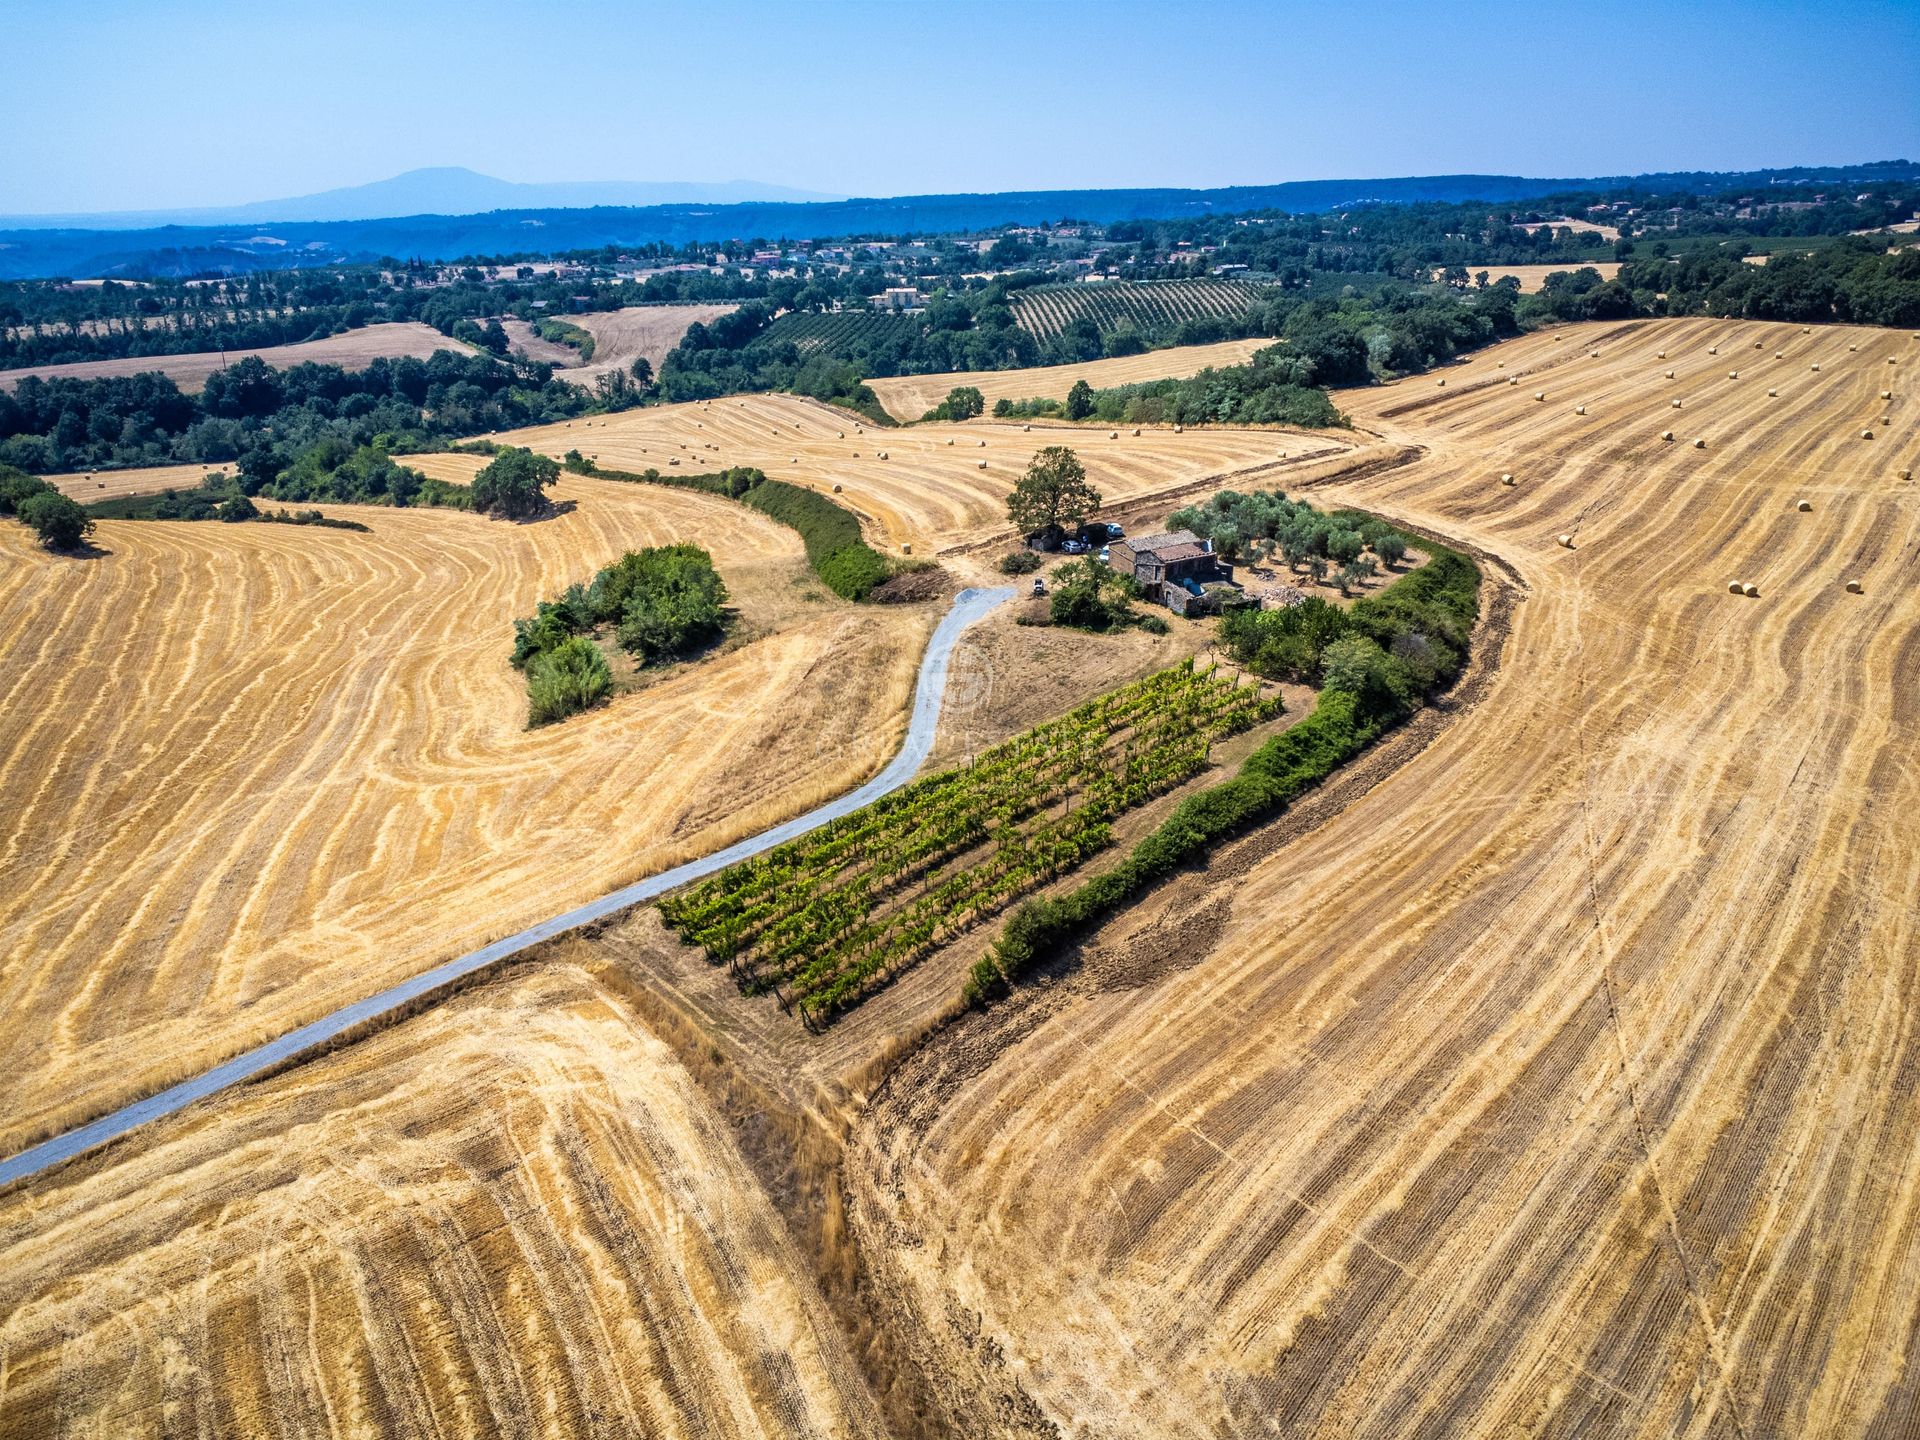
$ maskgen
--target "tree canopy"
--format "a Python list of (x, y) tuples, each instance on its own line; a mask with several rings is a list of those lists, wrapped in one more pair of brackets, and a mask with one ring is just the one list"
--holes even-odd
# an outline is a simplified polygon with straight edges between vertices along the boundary
[(1101, 496), (1087, 481), (1085, 469), (1072, 448), (1052, 445), (1039, 451), (1007, 500), (1008, 517), (1022, 534), (1052, 537), (1081, 524), (1100, 510)]
[(523, 447), (509, 447), (501, 451), (490, 464), (479, 472), (470, 488), (472, 508), (477, 512), (500, 515), (509, 518), (525, 518), (538, 513), (546, 504), (545, 491), (557, 482), (560, 471), (558, 462)]

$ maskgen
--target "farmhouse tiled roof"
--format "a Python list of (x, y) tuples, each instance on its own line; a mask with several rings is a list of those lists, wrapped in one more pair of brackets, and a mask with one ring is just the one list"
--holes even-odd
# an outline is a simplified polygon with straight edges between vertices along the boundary
[(1158, 548), (1153, 552), (1155, 558), (1162, 564), (1202, 558), (1210, 553), (1201, 545), (1195, 542), (1186, 542)]
[(1198, 545), (1199, 537), (1188, 529), (1132, 538), (1125, 542), (1132, 551), (1137, 554), (1152, 552), (1158, 553), (1178, 545)]

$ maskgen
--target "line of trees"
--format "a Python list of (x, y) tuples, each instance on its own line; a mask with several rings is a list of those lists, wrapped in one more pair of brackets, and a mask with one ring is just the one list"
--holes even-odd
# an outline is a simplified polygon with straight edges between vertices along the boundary
[(264, 446), (288, 458), (330, 437), (352, 446), (378, 445), (390, 453), (436, 448), (457, 437), (627, 408), (642, 398), (636, 390), (607, 400), (552, 377), (552, 368), (442, 351), (425, 360), (380, 358), (360, 370), (306, 363), (280, 371), (251, 356), (213, 374), (199, 395), (189, 395), (159, 373), (85, 380), (28, 377), (0, 395), (0, 461), (33, 473), (174, 463), (229, 464)]

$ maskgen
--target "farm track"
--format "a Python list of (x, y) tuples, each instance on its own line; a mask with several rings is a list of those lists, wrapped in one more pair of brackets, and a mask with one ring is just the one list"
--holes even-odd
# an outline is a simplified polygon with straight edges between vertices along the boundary
[[(1450, 371), (1444, 396), (1386, 420), (1422, 382), (1338, 397), (1357, 420), (1430, 455), (1316, 497), (1358, 503), (1508, 558), (1528, 589), (1484, 701), (1322, 826), (1245, 862), (1184, 878), (1092, 937), (1077, 980), (952, 1029), (905, 1064), (853, 1139), (863, 1239), (888, 1254), (936, 1353), (964, 1379), (1082, 1435), (1899, 1435), (1920, 1421), (1907, 1359), (1920, 1330), (1920, 1186), (1912, 1176), (1920, 939), (1920, 599), (1920, 492), (1896, 477), (1920, 449), (1910, 398), (1870, 443), (1858, 431), (1912, 393), (1920, 351), (1910, 334), (1685, 320), (1605, 334), (1599, 326), (1509, 343)], [(1707, 449), (1658, 440), (1676, 412)], [(1488, 384), (1518, 367), (1546, 377), (1524, 388)], [(1732, 578), (1756, 583), (1758, 600), (1726, 594)]]

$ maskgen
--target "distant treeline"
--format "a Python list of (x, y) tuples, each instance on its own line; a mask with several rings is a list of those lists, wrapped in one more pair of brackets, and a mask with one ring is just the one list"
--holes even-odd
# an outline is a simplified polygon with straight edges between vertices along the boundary
[(353, 447), (378, 444), (390, 453), (434, 448), (458, 437), (603, 412), (637, 400), (605, 400), (552, 378), (550, 369), (443, 351), (427, 359), (377, 359), (361, 371), (308, 363), (278, 371), (252, 356), (211, 375), (200, 395), (184, 394), (172, 380), (156, 374), (86, 380), (28, 377), (0, 396), (0, 462), (38, 473), (176, 463), (226, 464), (264, 449), (289, 457), (328, 439)]
[(1614, 319), (1647, 316), (1705, 315), (1807, 323), (1843, 322), (1896, 327), (1920, 327), (1920, 248), (1886, 250), (1867, 240), (1842, 240), (1807, 253), (1774, 252), (1765, 265), (1749, 264), (1734, 256), (1699, 252), (1674, 259), (1650, 255), (1625, 261), (1613, 281), (1606, 281), (1592, 268), (1551, 276), (1545, 290), (1524, 300), (1523, 313), (1557, 320)]

